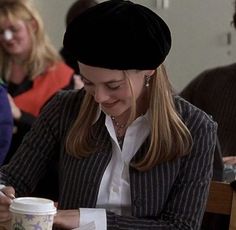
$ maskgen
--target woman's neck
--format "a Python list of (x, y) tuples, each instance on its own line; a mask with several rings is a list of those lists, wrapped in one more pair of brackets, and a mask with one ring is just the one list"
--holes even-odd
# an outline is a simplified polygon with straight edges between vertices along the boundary
[[(149, 105), (148, 97), (146, 93), (144, 93), (137, 99), (136, 104), (136, 114), (134, 118), (134, 120), (138, 117), (146, 113)], [(128, 110), (121, 114), (121, 115), (113, 117), (114, 120), (114, 117), (117, 122), (126, 126), (127, 125), (127, 121), (129, 120), (131, 112), (131, 109), (128, 109)]]
[(11, 59), (10, 57), (12, 64), (24, 65), (27, 61), (28, 59), (28, 54), (21, 54), (19, 55), (15, 55), (11, 56)]
[(23, 62), (22, 64), (14, 62), (12, 62), (11, 70), (10, 72), (9, 81), (15, 84), (21, 84), (24, 80), (27, 74), (27, 72), (26, 71)]

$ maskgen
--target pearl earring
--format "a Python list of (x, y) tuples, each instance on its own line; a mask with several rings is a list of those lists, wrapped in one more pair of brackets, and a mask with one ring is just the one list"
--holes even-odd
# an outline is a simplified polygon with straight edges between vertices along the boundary
[(3, 32), (3, 36), (5, 40), (6, 41), (10, 41), (13, 37), (13, 32), (11, 30), (7, 29)]
[(150, 84), (149, 83), (151, 77), (149, 76), (145, 76), (145, 87), (147, 87), (148, 88)]

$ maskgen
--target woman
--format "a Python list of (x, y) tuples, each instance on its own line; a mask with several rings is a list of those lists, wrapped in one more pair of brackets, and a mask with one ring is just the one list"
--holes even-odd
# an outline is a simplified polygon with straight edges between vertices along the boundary
[(13, 129), (13, 120), (11, 112), (11, 110), (7, 95), (7, 91), (5, 86), (1, 80), (0, 78), (0, 165), (4, 164), (3, 163), (9, 148), (11, 141)]
[(0, 66), (1, 76), (8, 85), (8, 91), (11, 96), (9, 98), (14, 119), (14, 124), (15, 128), (12, 143), (8, 154), (5, 163), (9, 161), (22, 141), (23, 137), (29, 130), (36, 117), (38, 116), (43, 105), (58, 91), (63, 88), (68, 87), (72, 80), (73, 71), (61, 61), (58, 54), (55, 49), (51, 44), (44, 30), (42, 19), (32, 4), (30, 0), (2, 0), (0, 3)]
[[(80, 15), (68, 26), (64, 39), (64, 45), (77, 58), (85, 89), (75, 92), (62, 92), (48, 104), (19, 149), (16, 156), (8, 165), (1, 168), (8, 186), (1, 190), (7, 195), (0, 196), (0, 221), (6, 221), (9, 217), (8, 208), (11, 201), (7, 196), (15, 195), (20, 196), (31, 193), (39, 178), (47, 169), (47, 163), (54, 157), (58, 157), (59, 173), (59, 189), (58, 212), (54, 220), (55, 227), (70, 229), (81, 227), (87, 224), (94, 224), (97, 229), (199, 229), (205, 206), (212, 173), (212, 163), (216, 132), (216, 124), (204, 113), (177, 96), (173, 95), (162, 63), (169, 52), (171, 44), (171, 36), (168, 26), (160, 17), (146, 7), (127, 1), (106, 1), (89, 9)], [(97, 43), (90, 42), (96, 37)]]

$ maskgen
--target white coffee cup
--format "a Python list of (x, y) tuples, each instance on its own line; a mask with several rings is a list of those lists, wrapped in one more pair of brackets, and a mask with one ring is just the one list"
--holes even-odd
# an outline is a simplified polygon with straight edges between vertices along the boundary
[(31, 197), (21, 197), (19, 198), (15, 198), (10, 206), (10, 211), (12, 214), (11, 229), (36, 229), (51, 230), (53, 225), (53, 220), (54, 216), (56, 213), (56, 208), (53, 201), (48, 199), (43, 198)]

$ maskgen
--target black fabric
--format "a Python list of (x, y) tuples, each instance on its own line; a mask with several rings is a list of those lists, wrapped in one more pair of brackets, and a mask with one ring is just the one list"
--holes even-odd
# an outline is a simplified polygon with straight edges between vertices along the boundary
[(229, 228), (229, 219), (230, 219), (229, 215), (225, 215), (210, 213), (205, 213), (203, 218), (202, 227), (201, 225), (201, 230), (228, 230)]
[(68, 49), (67, 51), (64, 47), (60, 50), (60, 54), (64, 60), (66, 64), (72, 68), (77, 75), (81, 74), (80, 73), (79, 68), (77, 61), (68, 51)]
[(159, 16), (149, 9), (143, 6), (127, 1), (107, 1), (90, 8), (73, 20), (67, 28), (64, 38), (64, 47), (69, 53), (73, 54), (76, 59), (82, 63), (93, 66), (111, 69), (117, 69), (121, 70), (134, 69), (142, 70), (155, 69), (164, 61), (171, 47), (171, 34), (167, 25)]
[(33, 87), (33, 81), (28, 79), (27, 80), (27, 76), (24, 81), (20, 84), (16, 84), (9, 82), (8, 85), (8, 90), (9, 94), (13, 97), (15, 97), (29, 90)]

